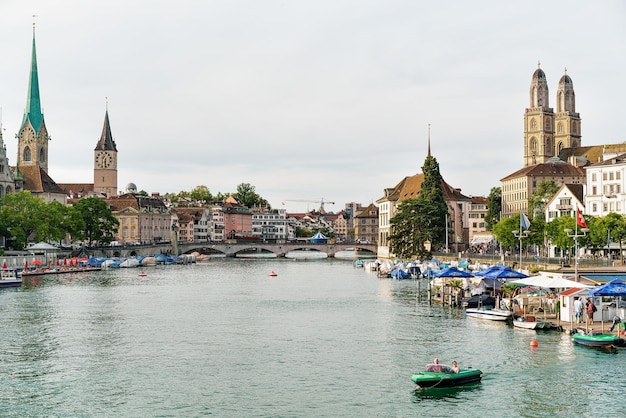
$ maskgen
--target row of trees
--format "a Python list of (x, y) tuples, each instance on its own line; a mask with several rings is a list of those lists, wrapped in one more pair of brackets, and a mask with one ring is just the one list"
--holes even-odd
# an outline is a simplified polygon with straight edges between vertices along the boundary
[[(548, 244), (564, 250), (570, 249), (576, 245), (572, 236), (578, 227), (578, 235), (582, 235), (579, 225), (577, 228), (575, 217), (567, 216), (559, 217), (548, 223), (544, 221), (543, 217), (537, 216), (531, 220), (530, 235), (522, 240), (522, 246), (535, 245), (543, 248), (547, 251)], [(603, 217), (584, 216), (589, 231), (583, 236), (578, 236), (578, 246), (587, 248), (595, 255), (611, 242), (619, 243), (621, 255), (624, 241), (626, 241), (626, 217), (617, 213), (610, 213)], [(494, 235), (503, 247), (514, 248), (519, 245), (519, 239), (514, 235), (514, 231), (520, 231), (520, 214), (508, 218), (504, 218), (492, 227)], [(623, 254), (620, 259), (623, 263)], [(567, 251), (568, 255), (573, 252)]]
[(95, 197), (86, 198), (82, 199), (70, 206), (66, 206), (56, 201), (46, 202), (41, 198), (35, 197), (28, 191), (22, 191), (17, 193), (7, 194), (0, 199), (0, 235), (5, 238), (5, 247), (17, 250), (23, 250), (28, 243), (33, 241), (58, 242), (68, 238), (73, 242), (78, 241), (84, 241), (90, 244), (97, 243), (107, 243), (112, 240), (119, 223), (103, 200)]
[(234, 197), (247, 207), (266, 207), (271, 210), (271, 207), (266, 199), (262, 198), (256, 191), (255, 187), (249, 183), (242, 183), (238, 185), (235, 193), (225, 193), (219, 192), (215, 195), (212, 194), (207, 186), (203, 185), (196, 186), (195, 188), (190, 191), (181, 191), (176, 194), (169, 193), (164, 196), (170, 198), (173, 202), (177, 202), (184, 198), (186, 198), (200, 202), (219, 202), (223, 201), (230, 196)]

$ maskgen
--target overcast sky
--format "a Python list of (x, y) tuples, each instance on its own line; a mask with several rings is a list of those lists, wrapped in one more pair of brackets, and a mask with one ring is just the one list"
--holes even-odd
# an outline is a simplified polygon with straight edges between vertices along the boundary
[(325, 209), (337, 211), (353, 200), (366, 205), (382, 197), (384, 188), (392, 187), (404, 177), (420, 173), (427, 151), (428, 127), (431, 123), (431, 150), (446, 181), (466, 195), (486, 195), (502, 178), (523, 166), (523, 113), (529, 105), (529, 86), (538, 61), (548, 77), (551, 107), (555, 107), (557, 84), (566, 66), (576, 92), (576, 108), (582, 119), (583, 146), (624, 142), (626, 42), (626, 1), (521, 1), (314, 0), (309, 1), (267, 0), (181, 0), (173, 1), (1, 0), (0, 5), (0, 103), (4, 138), (11, 164), (16, 164), (16, 135), (26, 103), (34, 14), (41, 99), (46, 125), (51, 136), (49, 173), (56, 182), (93, 182), (93, 151), (101, 132), (108, 97), (109, 116), (118, 151), (118, 186), (122, 191), (130, 181), (146, 192), (176, 192), (204, 184), (213, 192), (234, 192), (239, 183), (249, 183), (272, 205), (292, 212), (318, 208), (319, 204), (291, 202), (287, 200), (335, 201)]

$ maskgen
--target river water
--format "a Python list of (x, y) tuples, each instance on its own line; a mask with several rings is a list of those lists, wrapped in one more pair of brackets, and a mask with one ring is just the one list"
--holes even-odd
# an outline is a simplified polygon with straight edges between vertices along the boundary
[[(77, 417), (108, 416), (140, 417), (259, 416), (366, 416), (389, 417), (426, 416), (527, 416), (616, 416), (623, 407), (626, 351), (607, 352), (573, 345), (565, 333), (530, 331), (469, 319), (459, 310), (430, 304), (418, 297), (416, 282), (381, 279), (343, 260), (266, 260), (213, 259), (207, 264), (146, 268), (147, 277), (139, 277), (136, 268), (33, 278), (21, 288), (0, 290), (0, 416), (16, 417), (31, 416)], [(479, 368), (485, 373), (482, 383), (461, 389), (416, 391), (410, 376), (436, 357), (447, 363), (456, 358), (461, 367)], [(540, 343), (536, 349), (529, 346), (534, 338)], [(267, 277), (272, 269), (278, 276)]]

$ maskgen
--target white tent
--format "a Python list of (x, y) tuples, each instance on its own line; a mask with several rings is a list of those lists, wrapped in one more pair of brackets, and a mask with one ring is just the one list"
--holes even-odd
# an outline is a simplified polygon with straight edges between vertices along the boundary
[(542, 288), (580, 288), (580, 289), (593, 287), (588, 285), (578, 282), (573, 281), (559, 277), (533, 276), (529, 277), (511, 281), (508, 283), (518, 284)]

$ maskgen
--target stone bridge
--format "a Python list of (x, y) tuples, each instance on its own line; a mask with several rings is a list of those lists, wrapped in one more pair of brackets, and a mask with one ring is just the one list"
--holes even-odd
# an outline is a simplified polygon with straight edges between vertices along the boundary
[(272, 253), (279, 257), (284, 257), (286, 253), (293, 251), (314, 251), (326, 253), (328, 257), (333, 257), (337, 252), (351, 250), (359, 250), (377, 253), (377, 244), (318, 244), (294, 242), (282, 243), (246, 242), (230, 243), (226, 242), (224, 243), (179, 243), (178, 248), (180, 254), (189, 253), (196, 251), (202, 254), (222, 254), (228, 257), (235, 257), (239, 254), (267, 254)]

